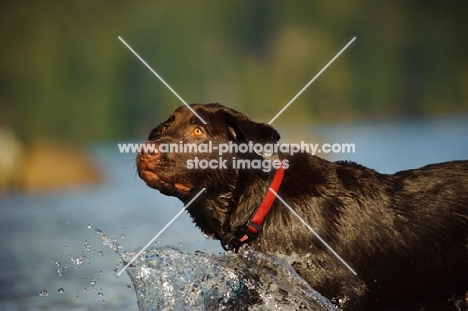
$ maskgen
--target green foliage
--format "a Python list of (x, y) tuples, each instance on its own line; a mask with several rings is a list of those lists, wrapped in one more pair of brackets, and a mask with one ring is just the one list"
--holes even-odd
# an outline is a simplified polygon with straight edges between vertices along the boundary
[(275, 123), (284, 125), (313, 122), (330, 122), (355, 118), (468, 112), (468, 74), (465, 2), (408, 1), (376, 2), (363, 0), (334, 2), (301, 0), (296, 2), (239, 0), (215, 1), (86, 1), (1, 1), (0, 6), (0, 23), (2, 31), (0, 54), (0, 125), (7, 124), (26, 140), (51, 138), (75, 141), (95, 141), (145, 136), (150, 128), (161, 121), (181, 103), (152, 74), (116, 37), (121, 36), (188, 102), (219, 102), (250, 114), (254, 119), (267, 122), (355, 35), (358, 39), (319, 79), (315, 81)]

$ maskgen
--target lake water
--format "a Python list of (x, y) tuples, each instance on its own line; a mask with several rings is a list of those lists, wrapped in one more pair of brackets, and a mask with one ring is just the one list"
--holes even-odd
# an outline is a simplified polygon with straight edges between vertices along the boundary
[[(115, 240), (128, 251), (144, 246), (183, 206), (177, 199), (167, 197), (147, 187), (136, 174), (133, 154), (119, 154), (117, 144), (92, 145), (89, 149), (90, 154), (104, 173), (104, 183), (97, 185), (85, 186), (64, 191), (31, 195), (11, 194), (0, 198), (0, 310), (138, 310), (135, 292), (127, 275), (115, 276), (119, 256), (102, 243), (101, 235), (96, 233), (96, 228)], [(451, 116), (437, 119), (403, 120), (386, 120), (329, 126), (302, 127), (291, 127), (280, 130), (284, 138), (289, 141), (299, 138), (308, 142), (335, 143), (354, 143), (357, 148), (355, 154), (326, 155), (331, 160), (351, 160), (384, 173), (391, 173), (401, 170), (420, 167), (430, 163), (468, 159), (468, 116)], [(219, 242), (206, 239), (192, 223), (188, 215), (183, 214), (158, 238), (159, 245), (172, 245), (186, 252), (205, 249), (215, 253), (222, 252)]]

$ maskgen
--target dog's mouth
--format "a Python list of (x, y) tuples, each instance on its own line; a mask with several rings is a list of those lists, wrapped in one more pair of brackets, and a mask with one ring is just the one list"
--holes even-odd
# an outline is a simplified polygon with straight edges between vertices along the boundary
[(180, 191), (188, 192), (192, 190), (192, 187), (185, 185), (181, 183), (175, 183), (174, 186)]
[(165, 193), (166, 192), (170, 192), (171, 194), (175, 194), (174, 192), (181, 194), (186, 194), (190, 192), (194, 187), (188, 183), (164, 179), (153, 170), (147, 169), (139, 169), (139, 173), (140, 177), (144, 180), (146, 184), (150, 187)]
[(139, 154), (136, 161), (138, 174), (142, 180), (150, 187), (160, 191), (163, 193), (177, 196), (180, 195), (185, 195), (191, 191), (195, 187), (188, 182), (182, 180), (185, 178), (178, 178), (174, 171), (175, 169), (175, 163), (160, 158), (150, 154)]

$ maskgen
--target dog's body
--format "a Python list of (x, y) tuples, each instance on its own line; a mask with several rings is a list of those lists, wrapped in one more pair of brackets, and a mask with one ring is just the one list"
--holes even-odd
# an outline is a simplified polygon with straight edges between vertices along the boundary
[[(288, 164), (277, 194), (291, 207), (358, 273), (355, 277), (277, 198), (266, 216), (262, 233), (248, 244), (258, 250), (267, 253), (295, 256), (292, 265), (300, 275), (322, 294), (350, 310), (377, 310), (389, 308), (416, 310), (420, 303), (427, 303), (464, 290), (468, 282), (468, 160), (429, 165), (422, 168), (386, 175), (350, 162), (330, 162), (307, 153), (266, 155), (254, 153), (232, 153), (223, 154), (223, 159), (280, 159)], [(268, 125), (256, 123), (236, 111), (217, 104), (190, 106), (208, 123), (204, 125), (187, 107), (181, 107), (164, 122), (151, 132), (148, 143), (155, 144), (156, 150), (152, 153), (140, 153), (137, 158), (139, 176), (151, 187), (159, 190), (164, 194), (176, 196), (186, 203), (203, 188), (207, 190), (187, 209), (197, 225), (207, 235), (220, 240), (223, 245), (229, 245), (235, 237), (236, 231), (247, 222), (266, 194), (276, 171), (266, 172), (260, 169), (188, 169), (186, 161), (196, 156), (202, 159), (218, 159), (218, 154), (199, 153), (193, 154), (160, 152), (157, 147), (164, 143), (225, 143), (229, 141), (267, 144), (276, 143), (279, 139), (278, 133)]]

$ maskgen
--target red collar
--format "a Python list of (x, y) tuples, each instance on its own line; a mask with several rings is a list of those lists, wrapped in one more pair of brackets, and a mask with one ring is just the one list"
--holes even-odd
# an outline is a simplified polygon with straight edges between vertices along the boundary
[(282, 182), (284, 175), (284, 168), (282, 165), (276, 172), (272, 182), (269, 188), (275, 191), (273, 192), (268, 189), (259, 207), (255, 210), (250, 218), (245, 225), (241, 226), (235, 233), (233, 239), (227, 247), (222, 246), (225, 250), (232, 249), (236, 251), (243, 244), (251, 241), (258, 237), (258, 235), (262, 232), (264, 219), (271, 208), (276, 198), (275, 192), (276, 194)]

